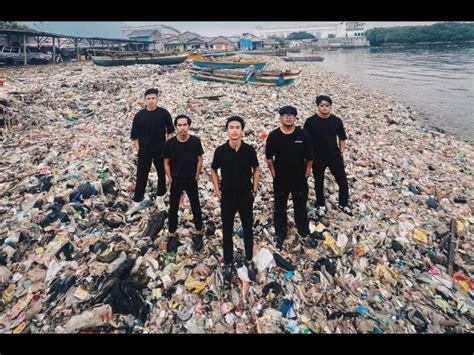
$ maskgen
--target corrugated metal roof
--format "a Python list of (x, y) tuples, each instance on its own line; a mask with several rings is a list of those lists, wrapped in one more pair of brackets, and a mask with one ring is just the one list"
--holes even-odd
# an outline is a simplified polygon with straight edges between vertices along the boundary
[(128, 34), (128, 37), (133, 37), (146, 36), (150, 36), (154, 34), (154, 33), (158, 33), (159, 35), (159, 31), (155, 30), (137, 30)]

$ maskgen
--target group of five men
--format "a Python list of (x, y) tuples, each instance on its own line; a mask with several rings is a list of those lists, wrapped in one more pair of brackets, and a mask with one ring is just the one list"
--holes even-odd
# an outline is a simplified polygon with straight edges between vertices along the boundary
[[(313, 171), (315, 184), (317, 213), (321, 218), (326, 212), (324, 190), (324, 171), (329, 168), (339, 186), (339, 209), (348, 215), (353, 216), (348, 204), (348, 183), (344, 168), (343, 155), (347, 138), (342, 120), (331, 113), (332, 99), (327, 96), (317, 96), (316, 101), (318, 112), (306, 120), (303, 128), (296, 126), (297, 110), (294, 106), (284, 106), (279, 111), (281, 125), (267, 136), (265, 151), (268, 167), (273, 178), (275, 243), (280, 250), (287, 236), (287, 204), (290, 193), (293, 201), (295, 225), (299, 235), (305, 237), (310, 233), (307, 209), (308, 191), (307, 179)], [(169, 237), (167, 245), (167, 252), (176, 252), (179, 244), (176, 234), (180, 199), (183, 192), (187, 193), (190, 203), (196, 232), (193, 236), (194, 249), (199, 252), (203, 246), (203, 220), (198, 191), (198, 183), (202, 169), (204, 152), (199, 138), (188, 133), (192, 122), (187, 115), (178, 115), (173, 122), (170, 113), (158, 105), (158, 89), (148, 89), (145, 93), (145, 107), (136, 114), (133, 120), (131, 138), (138, 153), (138, 163), (133, 207), (127, 212), (131, 214), (144, 207), (146, 186), (152, 161), (158, 173), (157, 205), (161, 209), (165, 209), (164, 198), (166, 191), (166, 176), (169, 181), (169, 210), (168, 219)], [(211, 166), (211, 177), (216, 195), (220, 202), (223, 234), (224, 268), (224, 278), (228, 285), (234, 272), (233, 247), (232, 237), (235, 216), (238, 211), (242, 224), (246, 265), (251, 279), (255, 279), (256, 271), (253, 262), (253, 203), (258, 190), (261, 171), (255, 149), (241, 139), (246, 124), (240, 116), (232, 116), (227, 119), (225, 126), (229, 140), (215, 150)], [(176, 129), (177, 133), (173, 138), (169, 137)]]

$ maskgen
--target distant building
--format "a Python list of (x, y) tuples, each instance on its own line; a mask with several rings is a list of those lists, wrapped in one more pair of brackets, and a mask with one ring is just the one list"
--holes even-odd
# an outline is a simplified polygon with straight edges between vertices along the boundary
[[(313, 25), (295, 25), (291, 26), (257, 27), (257, 35), (262, 38), (266, 39), (270, 36), (276, 36), (282, 38), (287, 38), (291, 33), (302, 32), (306, 32), (312, 34), (318, 39), (337, 38), (335, 39), (350, 38), (365, 38), (364, 34), (365, 30), (365, 23), (353, 21), (354, 22), (343, 22), (331, 24)], [(353, 43), (364, 43), (364, 41), (357, 40)]]
[(264, 39), (263, 48), (266, 49), (276, 49), (280, 47), (280, 43), (279, 42), (272, 39)]
[(180, 31), (172, 27), (164, 25), (150, 25), (146, 26), (134, 26), (122, 27), (122, 32), (124, 37), (128, 39), (135, 40), (143, 41), (143, 48), (147, 50), (155, 50), (160, 51), (164, 49), (163, 45), (166, 40), (171, 37), (180, 34)]
[(207, 49), (220, 50), (233, 50), (238, 48), (237, 39), (231, 39), (227, 37), (222, 36), (214, 37), (209, 37), (201, 36), (197, 34), (188, 31), (176, 36), (169, 38), (164, 44), (164, 49), (167, 51), (178, 51), (201, 50)]
[(245, 34), (239, 39), (239, 47), (240, 49), (249, 50), (253, 50), (262, 49), (264, 46), (264, 41), (263, 39), (252, 34), (247, 33), (243, 33)]
[(230, 50), (234, 50), (238, 48), (238, 44), (230, 39), (226, 37), (222, 36), (219, 36), (214, 38), (207, 42), (207, 44), (209, 49), (218, 50), (222, 50), (226, 51)]

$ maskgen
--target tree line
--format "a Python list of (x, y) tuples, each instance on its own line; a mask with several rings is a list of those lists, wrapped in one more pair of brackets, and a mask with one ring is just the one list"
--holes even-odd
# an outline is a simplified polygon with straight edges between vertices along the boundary
[(376, 28), (365, 31), (365, 35), (371, 46), (378, 46), (390, 44), (410, 44), (436, 42), (461, 42), (474, 40), (474, 23), (444, 22), (435, 24), (428, 26), (409, 26), (385, 28)]

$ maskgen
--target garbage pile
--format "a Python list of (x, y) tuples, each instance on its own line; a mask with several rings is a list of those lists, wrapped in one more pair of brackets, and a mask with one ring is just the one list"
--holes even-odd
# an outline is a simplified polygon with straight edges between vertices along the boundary
[[(56, 66), (13, 68), (1, 74), (7, 78), (0, 90), (0, 112), (11, 124), (2, 128), (0, 169), (0, 333), (468, 333), (473, 331), (473, 230), (473, 146), (417, 123), (419, 114), (389, 96), (368, 89), (315, 65), (305, 65), (298, 81), (285, 88), (258, 87), (195, 81), (189, 78), (185, 64), (174, 67), (143, 65), (104, 68), (82, 63), (67, 63)], [(325, 178), (330, 213), (320, 220), (316, 215), (313, 177), (309, 179), (310, 190), (309, 209), (311, 235), (303, 239), (295, 233), (291, 199), (288, 208), (290, 233), (281, 252), (274, 247), (272, 184), (263, 153), (268, 132), (279, 126), (278, 109), (284, 105), (294, 105), (300, 113), (298, 125), (315, 112), (315, 96), (324, 93), (333, 97), (333, 112), (343, 119), (348, 137), (345, 159), (354, 217), (350, 218), (336, 209), (338, 188), (331, 174)], [(198, 253), (193, 250), (191, 209), (187, 197), (181, 201), (178, 233), (180, 244), (176, 254), (166, 252), (167, 214), (152, 206), (128, 216), (135, 179), (136, 159), (129, 136), (133, 114), (139, 110), (144, 91), (152, 86), (162, 90), (158, 102), (174, 115), (186, 113), (194, 120), (190, 131), (201, 138), (205, 153), (200, 189), (205, 225), (204, 249)], [(256, 282), (251, 282), (245, 265), (240, 265), (230, 291), (223, 288), (220, 208), (210, 178), (210, 166), (214, 149), (226, 140), (225, 119), (233, 113), (246, 119), (244, 140), (256, 148), (263, 173), (254, 209), (255, 261), (258, 271)], [(243, 232), (237, 220), (234, 238), (236, 261), (243, 260)], [(151, 200), (156, 192), (156, 174), (152, 168), (148, 190)], [(273, 57), (270, 69), (287, 69), (293, 66)]]

